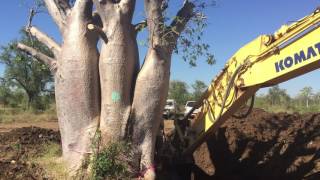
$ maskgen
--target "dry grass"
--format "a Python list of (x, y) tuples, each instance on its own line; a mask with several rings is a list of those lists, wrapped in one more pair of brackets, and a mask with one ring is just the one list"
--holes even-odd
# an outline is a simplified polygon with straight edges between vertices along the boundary
[(21, 122), (33, 122), (50, 121), (57, 120), (57, 116), (56, 113), (55, 108), (51, 108), (43, 112), (37, 112), (27, 111), (17, 108), (1, 108), (0, 111), (0, 123), (4, 123)]
[(66, 169), (67, 169), (63, 163), (61, 156), (61, 148), (59, 144), (52, 143), (44, 146), (45, 149), (43, 154), (40, 156), (31, 160), (33, 162), (40, 165), (46, 172), (50, 178), (60, 180), (69, 180), (68, 174)]

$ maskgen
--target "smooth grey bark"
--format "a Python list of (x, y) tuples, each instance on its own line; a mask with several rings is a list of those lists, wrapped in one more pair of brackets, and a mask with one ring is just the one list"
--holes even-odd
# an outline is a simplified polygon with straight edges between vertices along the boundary
[(169, 84), (171, 60), (173, 49), (176, 45), (179, 36), (192, 16), (194, 5), (186, 0), (170, 27), (164, 27), (162, 12), (162, 0), (145, 0), (145, 8), (147, 19), (149, 34), (149, 49), (145, 59), (144, 65), (138, 75), (134, 96), (133, 105), (133, 112), (132, 119), (133, 126), (132, 131), (133, 143), (139, 146), (140, 152), (140, 169), (145, 170), (145, 179), (155, 179), (155, 173), (152, 167), (154, 164), (154, 157), (156, 137), (158, 133), (164, 107), (168, 92)]
[(47, 64), (54, 75), (55, 83), (55, 93), (58, 118), (62, 144), (63, 158), (66, 162), (71, 174), (74, 174), (81, 166), (85, 157), (92, 153), (92, 139), (96, 131), (100, 118), (100, 97), (99, 74), (98, 62), (99, 56), (97, 48), (98, 36), (87, 29), (87, 24), (95, 22), (95, 18), (92, 15), (93, 4), (91, 0), (78, 0), (72, 9), (67, 5), (65, 0), (44, 0), (49, 12), (60, 29), (63, 41), (61, 47), (45, 34), (33, 27), (27, 27), (30, 33), (53, 50), (55, 58), (53, 59), (43, 54), (32, 48), (22, 44), (18, 44), (18, 48), (29, 53), (39, 60)]
[(93, 21), (91, 14), (93, 3), (89, 0), (77, 1), (75, 5), (66, 20), (67, 23), (63, 30), (63, 43), (61, 49), (61, 53), (58, 59), (58, 68), (55, 77), (56, 100), (60, 131), (62, 139), (63, 157), (72, 169), (78, 169), (83, 160), (84, 156), (91, 153), (91, 141), (96, 130), (100, 115), (100, 98), (99, 77), (98, 60), (99, 56), (97, 48), (97, 43), (98, 37), (86, 28), (88, 23)]
[(156, 137), (158, 133), (159, 127), (162, 117), (163, 107), (164, 107), (168, 91), (169, 84), (170, 66), (171, 60), (170, 55), (155, 49), (150, 49), (144, 63), (143, 67), (138, 76), (134, 96), (132, 121), (133, 125), (132, 140), (133, 144), (137, 145), (140, 151), (139, 155), (141, 160), (139, 164), (141, 170), (147, 170), (144, 178), (151, 179), (155, 179), (155, 171), (150, 167), (154, 166), (154, 157)]
[(103, 4), (102, 1), (94, 1), (103, 23), (103, 30), (109, 42), (102, 44), (99, 66), (101, 80), (100, 80), (102, 92), (101, 93), (101, 113), (100, 128), (102, 135), (103, 145), (112, 142), (116, 142), (124, 138), (127, 124), (131, 110), (132, 97), (132, 93), (134, 86), (135, 76), (139, 63), (138, 51), (135, 32), (133, 25), (131, 24), (133, 11), (134, 11), (135, 1), (130, 0), (126, 1), (121, 1), (121, 3), (115, 3), (111, 1), (105, 1)]
[[(77, 0), (73, 8), (66, 4), (67, 0), (44, 0), (49, 12), (60, 29), (63, 39), (61, 47), (46, 35), (35, 28), (30, 29), (30, 33), (46, 44), (55, 53), (55, 60), (40, 56), (34, 49), (23, 46), (19, 47), (30, 53), (50, 66), (55, 76), (55, 82), (56, 100), (60, 131), (62, 139), (63, 156), (71, 169), (76, 170), (80, 167), (84, 157), (92, 153), (91, 145), (93, 136), (99, 127), (102, 137), (102, 145), (106, 146), (110, 143), (122, 140), (130, 141), (136, 154), (137, 171), (145, 171), (145, 179), (155, 179), (155, 173), (152, 167), (154, 162), (155, 143), (168, 91), (172, 53), (179, 36), (192, 16), (194, 5), (185, 0), (183, 6), (169, 27), (164, 26), (162, 10), (163, 0), (144, 0), (147, 20), (137, 26), (132, 25), (132, 19), (136, 0)], [(139, 56), (136, 37), (136, 31), (144, 27), (148, 25), (149, 37), (149, 48), (142, 67), (139, 67)], [(100, 57), (97, 48), (98, 36), (102, 36), (103, 41)], [(95, 12), (92, 16), (93, 2), (98, 12), (99, 17)], [(98, 27), (98, 31), (93, 30)]]

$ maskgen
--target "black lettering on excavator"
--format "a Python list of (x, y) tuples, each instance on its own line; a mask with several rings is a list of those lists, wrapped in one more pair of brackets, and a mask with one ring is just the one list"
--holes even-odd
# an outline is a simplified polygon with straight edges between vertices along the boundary
[(301, 50), (300, 53), (295, 53), (294, 56), (295, 64), (301, 63), (301, 62), (306, 60), (306, 56), (303, 50)]
[(314, 57), (317, 56), (317, 55), (313, 47), (309, 46), (311, 47), (308, 48), (307, 59), (309, 59), (312, 57), (310, 56)]
[(293, 58), (289, 56), (290, 57), (288, 57), (284, 60), (284, 64), (286, 68), (290, 68), (293, 64)]
[(320, 43), (316, 44), (315, 46), (318, 50), (319, 55), (320, 53)]
[(280, 72), (280, 71), (284, 70), (283, 61), (284, 60), (280, 60), (280, 61), (275, 63), (276, 71), (276, 72)]
[[(320, 53), (320, 43), (318, 43), (313, 46), (308, 47), (307, 51), (302, 50), (299, 52), (293, 54), (293, 56), (289, 56), (284, 59), (280, 60), (279, 61), (275, 63), (275, 68), (276, 72), (279, 72), (285, 70), (286, 68), (290, 68), (294, 65), (296, 65), (311, 58), (318, 56)], [(319, 51), (317, 52), (316, 53), (316, 48)]]

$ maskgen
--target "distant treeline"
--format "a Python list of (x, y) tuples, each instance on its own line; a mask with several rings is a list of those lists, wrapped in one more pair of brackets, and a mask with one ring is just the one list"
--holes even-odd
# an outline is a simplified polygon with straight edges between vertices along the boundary
[(301, 89), (297, 95), (293, 97), (288, 94), (286, 90), (287, 89), (282, 89), (277, 85), (268, 90), (267, 94), (263, 95), (260, 95), (256, 96), (255, 105), (255, 107), (262, 108), (268, 111), (275, 112), (287, 112), (291, 113), (296, 112), (302, 113), (311, 112), (320, 112), (320, 92), (314, 92), (312, 88), (313, 87), (305, 87)]
[[(255, 107), (264, 109), (271, 112), (286, 112), (290, 113), (297, 112), (301, 113), (310, 112), (320, 112), (320, 92), (314, 92), (312, 87), (305, 87), (300, 90), (298, 94), (294, 97), (290, 96), (285, 89), (282, 89), (277, 85), (270, 88), (266, 94), (262, 95), (257, 95), (255, 98)], [(179, 106), (183, 106), (186, 102), (192, 100), (197, 101), (201, 96), (208, 86), (203, 82), (198, 80), (193, 83), (190, 88), (187, 83), (179, 80), (174, 80), (170, 82), (168, 99), (174, 99)]]

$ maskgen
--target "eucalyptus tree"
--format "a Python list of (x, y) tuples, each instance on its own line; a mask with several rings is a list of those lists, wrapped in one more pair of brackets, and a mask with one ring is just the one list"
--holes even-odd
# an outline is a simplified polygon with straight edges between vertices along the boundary
[(191, 85), (193, 89), (193, 96), (194, 100), (197, 100), (195, 101), (199, 100), (202, 95), (206, 90), (207, 88), (207, 86), (203, 81), (197, 80)]
[[(8, 87), (15, 89), (22, 89), (27, 96), (28, 102), (28, 107), (32, 106), (36, 108), (36, 103), (38, 105), (41, 94), (46, 91), (50, 91), (53, 80), (52, 76), (49, 69), (43, 64), (39, 62), (34, 60), (33, 57), (18, 49), (17, 48), (17, 40), (11, 42), (7, 45), (1, 47), (0, 64), (4, 65), (4, 69), (3, 78)], [(53, 56), (52, 52), (42, 43), (36, 40), (31, 40), (33, 39), (23, 29), (20, 33), (19, 41), (27, 45), (35, 47), (41, 52), (49, 56)]]
[[(57, 44), (54, 40), (34, 26), (30, 25), (27, 28), (31, 34), (50, 48), (54, 54), (53, 58), (45, 55), (35, 49), (24, 44), (18, 44), (19, 48), (31, 54), (49, 66), (55, 78), (55, 86), (56, 104), (62, 141), (63, 157), (71, 169), (75, 170), (79, 168), (86, 157), (93, 153), (95, 149), (91, 147), (93, 136), (99, 131), (101, 135), (101, 146), (108, 146), (114, 142), (123, 141), (130, 142), (131, 146), (135, 151), (133, 163), (136, 171), (144, 173), (146, 179), (155, 179), (154, 167), (155, 141), (168, 91), (172, 53), (177, 52), (184, 52), (183, 59), (193, 65), (198, 56), (205, 56), (208, 63), (213, 64), (214, 58), (208, 51), (209, 46), (201, 42), (202, 29), (206, 26), (203, 9), (208, 6), (209, 1), (189, 0), (169, 2), (168, 0), (147, 0), (143, 1), (127, 0), (78, 0), (74, 1), (64, 0), (44, 0), (47, 10), (59, 28), (63, 43)], [(147, 51), (142, 65), (139, 64), (139, 53), (137, 43), (137, 34), (144, 28), (148, 30)], [(140, 5), (144, 4), (145, 18), (142, 22), (134, 24), (133, 19), (136, 4)], [(181, 5), (172, 19), (168, 17), (169, 6), (175, 3)], [(97, 49), (97, 43), (100, 38), (102, 42), (102, 47)]]
[(182, 81), (176, 80), (172, 80), (174, 81), (170, 81), (169, 87), (168, 98), (170, 99), (174, 99), (177, 103), (179, 105), (184, 105), (189, 99), (191, 97), (189, 92), (188, 91), (188, 87), (187, 83), (186, 83)]
[(300, 94), (299, 95), (305, 103), (306, 107), (309, 108), (310, 102), (311, 99), (313, 95), (313, 91), (312, 87), (307, 86), (300, 90)]
[(287, 93), (285, 89), (281, 89), (278, 84), (269, 89), (267, 94), (266, 97), (270, 104), (273, 105), (288, 104), (290, 100), (290, 96)]

